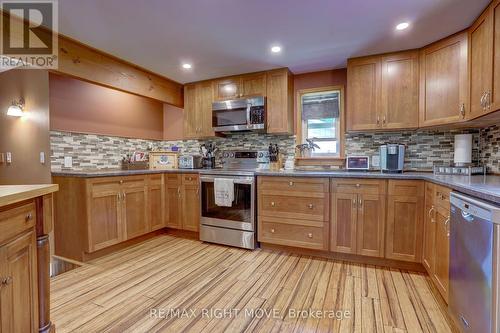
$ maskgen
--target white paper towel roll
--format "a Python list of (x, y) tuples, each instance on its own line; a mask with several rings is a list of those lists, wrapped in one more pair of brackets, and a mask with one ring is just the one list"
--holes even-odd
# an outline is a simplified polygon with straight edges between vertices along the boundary
[(472, 159), (472, 134), (461, 134), (455, 135), (454, 150), (454, 163), (457, 165), (470, 164)]

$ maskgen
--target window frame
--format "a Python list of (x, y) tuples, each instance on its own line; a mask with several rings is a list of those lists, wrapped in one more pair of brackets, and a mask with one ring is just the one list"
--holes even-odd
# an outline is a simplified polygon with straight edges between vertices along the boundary
[(297, 159), (318, 160), (345, 160), (345, 143), (344, 139), (345, 135), (345, 114), (344, 110), (345, 90), (343, 85), (336, 85), (334, 86), (324, 86), (315, 88), (301, 89), (297, 91), (297, 143), (300, 144), (306, 143), (304, 141), (302, 121), (302, 96), (306, 94), (313, 93), (332, 91), (336, 90), (340, 92), (340, 103), (339, 110), (340, 118), (339, 125), (340, 125), (338, 138), (339, 142), (339, 156), (330, 155), (318, 156), (313, 156), (306, 158), (299, 158)]

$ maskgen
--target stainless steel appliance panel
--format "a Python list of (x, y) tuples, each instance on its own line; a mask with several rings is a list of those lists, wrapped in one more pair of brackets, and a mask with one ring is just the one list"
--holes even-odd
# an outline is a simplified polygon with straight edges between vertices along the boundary
[(212, 125), (215, 132), (249, 131), (258, 131), (265, 130), (266, 118), (265, 98), (263, 96), (245, 99), (230, 100), (217, 102), (212, 103)]
[(200, 240), (213, 243), (226, 245), (249, 249), (255, 249), (256, 245), (255, 234), (254, 232), (245, 231), (215, 227), (207, 225), (200, 225)]
[(499, 315), (498, 302), (498, 249), (499, 225), (494, 223), (494, 221), (500, 222), (499, 216), (500, 208), (491, 205), (482, 201), (452, 192), (451, 197), (450, 257), (450, 281), (449, 306), (453, 316), (460, 328), (464, 332), (479, 332), (492, 333), (497, 332)]

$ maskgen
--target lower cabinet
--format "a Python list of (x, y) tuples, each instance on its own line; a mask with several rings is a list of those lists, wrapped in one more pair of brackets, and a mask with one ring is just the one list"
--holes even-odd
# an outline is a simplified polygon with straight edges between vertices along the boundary
[(385, 257), (389, 259), (399, 260), (413, 262), (421, 262), (422, 257), (424, 194), (424, 182), (417, 180), (388, 180), (388, 187), (387, 211), (386, 234), (386, 244)]
[(60, 190), (56, 195), (55, 202), (55, 254), (79, 261), (86, 261), (86, 255), (165, 227), (165, 183), (163, 174), (116, 177), (81, 178), (75, 177), (53, 177), (53, 182), (59, 184)]
[(450, 243), (449, 239), (450, 223), (450, 208), (449, 195), (451, 190), (445, 187), (426, 182), (426, 199), (425, 197), (426, 207), (425, 211), (424, 246), (422, 263), (431, 277), (436, 287), (446, 302), (448, 301), (449, 283), (449, 255)]
[(328, 250), (329, 192), (329, 178), (276, 177), (258, 177), (257, 187), (258, 191), (258, 238), (260, 242), (318, 250)]
[(384, 257), (384, 235), (386, 194), (386, 182), (377, 180), (359, 180), (355, 179), (343, 180), (338, 180), (332, 179), (330, 251), (377, 257)]
[(38, 332), (38, 288), (36, 234), (34, 229), (36, 217), (34, 203), (24, 205), (2, 211), (0, 209), (0, 332)]
[(197, 232), (199, 231), (200, 215), (200, 199), (199, 176), (196, 174), (168, 174), (166, 181), (167, 192), (166, 199), (166, 204), (168, 207), (167, 227)]

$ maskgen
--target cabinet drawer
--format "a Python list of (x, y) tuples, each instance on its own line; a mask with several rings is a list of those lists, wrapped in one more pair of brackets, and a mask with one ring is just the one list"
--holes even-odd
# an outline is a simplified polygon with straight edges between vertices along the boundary
[(173, 184), (180, 184), (181, 182), (182, 174), (178, 173), (169, 173), (165, 174), (166, 183)]
[(259, 218), (260, 222), (258, 234), (259, 234), (259, 241), (274, 244), (297, 247), (321, 250), (328, 250), (328, 244), (327, 240), (328, 230), (327, 224), (322, 222), (306, 221), (299, 221), (291, 219), (275, 218), (264, 217), (260, 216)]
[(435, 185), (434, 190), (434, 200), (436, 205), (448, 210), (450, 209), (450, 197), (451, 189), (448, 188), (443, 186), (437, 185)]
[(34, 227), (36, 222), (36, 213), (35, 204), (33, 202), (20, 206), (14, 207), (8, 210), (0, 211), (0, 244), (5, 241), (21, 233), (26, 230)]
[(328, 195), (323, 198), (305, 197), (282, 196), (278, 195), (267, 195), (263, 194), (259, 196), (259, 215), (268, 216), (319, 221), (329, 221), (329, 214)]
[(162, 173), (157, 175), (151, 175), (148, 177), (149, 185), (162, 185), (164, 180)]
[(339, 193), (343, 193), (358, 194), (358, 193), (365, 194), (382, 195), (386, 193), (387, 182), (384, 180), (377, 180), (355, 179), (331, 179), (331, 192)]
[(194, 174), (194, 173), (192, 174), (182, 174), (182, 184), (185, 185), (197, 185), (199, 181), (199, 177), (198, 174)]
[(388, 180), (388, 194), (394, 196), (402, 196), (419, 197), (423, 197), (425, 192), (424, 187), (424, 183), (419, 180)]
[(278, 193), (285, 191), (288, 192), (304, 192), (329, 193), (329, 178), (316, 178), (294, 177), (269, 177), (258, 177), (258, 186), (259, 190), (266, 191), (270, 191)]

